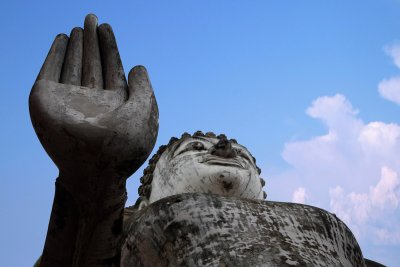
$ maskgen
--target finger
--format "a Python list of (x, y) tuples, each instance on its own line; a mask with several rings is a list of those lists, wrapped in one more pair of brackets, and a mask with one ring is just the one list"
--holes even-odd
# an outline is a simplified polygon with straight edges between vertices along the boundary
[(83, 43), (83, 32), (82, 28), (76, 27), (71, 32), (64, 63), (60, 81), (61, 83), (75, 85), (80, 86), (81, 84), (82, 63)]
[(149, 96), (153, 94), (153, 90), (145, 67), (138, 65), (140, 66), (135, 66), (129, 73), (128, 80), (129, 84), (128, 89), (129, 87), (129, 100), (133, 100), (136, 97), (140, 95), (149, 95)]
[(102, 68), (101, 63), (100, 53), (98, 40), (97, 29), (98, 20), (96, 16), (92, 14), (86, 16), (84, 24), (83, 49), (82, 74), (82, 85), (87, 87), (96, 88), (103, 88)]
[(136, 146), (139, 155), (143, 155), (143, 158), (147, 158), (148, 153), (142, 148), (153, 147), (155, 142), (158, 131), (158, 108), (155, 96), (145, 67), (141, 66), (136, 66), (129, 73), (128, 77), (129, 99), (118, 109), (116, 119), (114, 118), (116, 125), (120, 126), (124, 124), (123, 122), (128, 122), (135, 118), (135, 124), (126, 123), (124, 128), (118, 128), (127, 132), (127, 135), (138, 141), (133, 143), (141, 142), (140, 147)]
[(122, 90), (127, 90), (127, 83), (122, 63), (113, 31), (109, 24), (103, 24), (99, 26), (98, 35), (99, 33), (99, 40), (101, 55), (103, 71), (104, 87), (105, 89)]
[(63, 63), (67, 45), (68, 43), (68, 39), (67, 35), (63, 34), (56, 35), (56, 37), (44, 62), (42, 67), (36, 80), (40, 80), (43, 79), (52, 81), (57, 82), (59, 81)]

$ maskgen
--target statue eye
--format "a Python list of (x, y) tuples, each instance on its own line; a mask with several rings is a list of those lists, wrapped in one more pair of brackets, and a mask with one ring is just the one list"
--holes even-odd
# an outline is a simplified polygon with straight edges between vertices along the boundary
[(235, 149), (237, 155), (238, 155), (246, 159), (250, 162), (253, 162), (252, 159), (248, 158), (250, 157), (240, 149)]
[(205, 150), (205, 147), (203, 143), (201, 142), (194, 142), (190, 144), (190, 146), (192, 149), (193, 150)]

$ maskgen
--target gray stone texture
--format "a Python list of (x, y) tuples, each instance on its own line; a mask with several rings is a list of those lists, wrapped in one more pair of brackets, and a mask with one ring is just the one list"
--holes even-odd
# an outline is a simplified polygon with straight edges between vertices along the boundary
[(360, 248), (354, 236), (344, 223), (331, 213), (315, 207), (298, 204), (256, 200), (207, 194), (181, 194), (162, 199), (135, 213), (125, 223), (125, 231), (126, 237), (122, 249), (122, 255), (121, 266), (282, 266), (354, 266), (361, 267), (365, 265)]

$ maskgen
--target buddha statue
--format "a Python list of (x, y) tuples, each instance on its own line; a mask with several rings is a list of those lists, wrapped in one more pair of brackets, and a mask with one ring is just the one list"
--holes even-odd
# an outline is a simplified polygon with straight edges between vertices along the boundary
[(113, 32), (109, 24), (97, 25), (97, 16), (90, 14), (85, 18), (84, 29), (74, 28), (69, 36), (62, 34), (56, 37), (31, 92), (29, 101), (32, 124), (44, 148), (59, 169), (59, 175), (55, 184), (55, 195), (45, 243), (39, 266), (272, 266), (380, 266), (364, 259), (357, 241), (346, 225), (333, 214), (315, 207), (299, 204), (265, 201), (264, 183), (255, 159), (245, 147), (224, 135), (197, 132), (192, 135), (186, 133), (180, 138), (173, 138), (152, 157), (142, 177), (138, 200), (134, 206), (126, 208), (126, 181), (146, 160), (154, 147), (158, 131), (158, 108), (146, 69), (141, 66), (133, 67), (126, 79)]
[(233, 139), (228, 140), (225, 135), (217, 136), (213, 133), (203, 133), (199, 131), (192, 135), (185, 133), (180, 139), (172, 138), (167, 146), (162, 146), (151, 159), (141, 179), (142, 184), (139, 188), (140, 198), (134, 206), (125, 209), (124, 232), (121, 260), (122, 266), (365, 266), (361, 251), (351, 231), (334, 215), (318, 208), (300, 204), (265, 201), (266, 195), (263, 191), (264, 181), (259, 175), (261, 171), (256, 165), (255, 159), (245, 147), (239, 144)]

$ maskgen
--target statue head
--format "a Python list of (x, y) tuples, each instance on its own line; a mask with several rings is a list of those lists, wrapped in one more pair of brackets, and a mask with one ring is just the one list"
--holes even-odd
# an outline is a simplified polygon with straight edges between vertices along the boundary
[(192, 135), (185, 133), (179, 139), (173, 137), (168, 144), (160, 147), (158, 151), (149, 161), (148, 167), (144, 170), (144, 174), (141, 179), (142, 184), (139, 188), (139, 208), (168, 196), (184, 193), (207, 193), (216, 194), (224, 196), (234, 196), (253, 199), (265, 199), (267, 195), (263, 192), (264, 180), (259, 176), (261, 171), (256, 164), (256, 160), (245, 147), (239, 144), (233, 139), (228, 140), (225, 135), (221, 135), (217, 136), (211, 132), (204, 134), (198, 131)]

